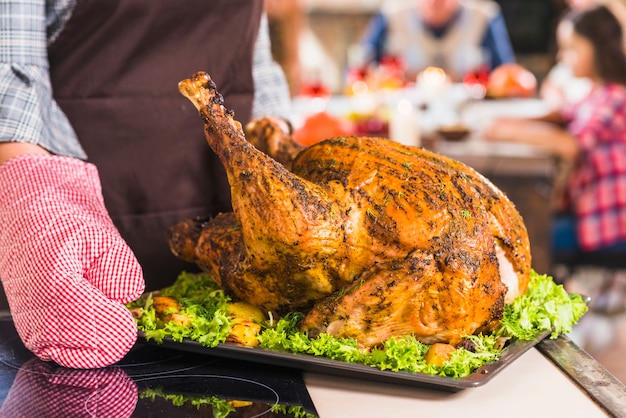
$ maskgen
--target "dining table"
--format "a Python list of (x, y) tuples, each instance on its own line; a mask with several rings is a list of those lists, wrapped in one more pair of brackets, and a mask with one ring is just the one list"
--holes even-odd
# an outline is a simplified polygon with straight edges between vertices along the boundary
[[(533, 268), (539, 272), (550, 273), (552, 266), (550, 228), (552, 216), (551, 206), (555, 184), (561, 170), (557, 158), (534, 146), (522, 143), (486, 141), (483, 132), (494, 119), (501, 117), (537, 117), (549, 111), (547, 103), (536, 97), (518, 97), (494, 99), (485, 97), (485, 91), (460, 83), (449, 83), (425, 91), (417, 83), (400, 89), (368, 91), (358, 94), (335, 94), (331, 96), (297, 96), (293, 101), (291, 120), (295, 130), (304, 125), (309, 116), (320, 112), (324, 112), (346, 123), (346, 131), (359, 135), (381, 136), (410, 145), (418, 146), (459, 161), (475, 169), (503, 191), (515, 205), (525, 222), (530, 241)], [(445, 129), (464, 129), (461, 137), (444, 136)], [(369, 132), (367, 122), (374, 120), (375, 131)], [(409, 103), (413, 112), (403, 114), (402, 109)], [(395, 122), (401, 127), (394, 130)]]
[[(414, 109), (409, 116), (417, 121), (417, 135), (409, 128), (394, 136), (393, 125), (381, 133), (373, 133), (410, 145), (419, 146), (464, 163), (482, 174), (506, 194), (523, 217), (530, 239), (533, 269), (548, 274), (553, 266), (550, 245), (551, 205), (556, 180), (560, 173), (559, 162), (555, 157), (532, 145), (520, 143), (487, 141), (483, 133), (486, 127), (497, 118), (528, 118), (540, 116), (550, 111), (547, 103), (537, 97), (488, 98), (473, 86), (451, 83), (426, 92), (415, 85), (393, 91), (369, 91), (364, 94), (340, 95), (325, 98), (305, 97), (295, 98), (294, 117), (296, 127), (311, 113), (323, 111), (343, 120), (353, 120), (361, 115), (375, 115), (392, 125), (404, 102), (409, 102)], [(555, 339), (547, 338), (525, 353), (486, 385), (453, 393), (419, 389), (362, 380), (348, 379), (313, 373), (305, 373), (305, 382), (321, 416), (334, 417), (356, 416), (363, 417), (413, 417), (421, 416), (456, 417), (460, 415), (478, 416), (537, 417), (567, 417), (626, 416), (625, 386), (564, 334)], [(447, 135), (460, 130), (460, 135)]]
[[(548, 334), (521, 345), (492, 367), (480, 368), (471, 379), (461, 379), (407, 375), (398, 372), (369, 370), (362, 366), (349, 366), (311, 356), (305, 358), (241, 347), (209, 348), (175, 342), (157, 343), (139, 336), (137, 343), (123, 359), (111, 366), (92, 370), (69, 369), (36, 358), (24, 345), (16, 332), (10, 311), (0, 311), (0, 416), (5, 417), (257, 417), (358, 418), (468, 417), (557, 418), (626, 417), (626, 386), (564, 333), (555, 338)], [(292, 119), (296, 128), (313, 112), (323, 110), (342, 118), (384, 107), (387, 111), (406, 99), (418, 110), (419, 131), (414, 143), (468, 164), (504, 190), (524, 217), (529, 231), (534, 268), (541, 273), (549, 268), (549, 204), (555, 173), (554, 158), (532, 147), (516, 144), (486, 142), (480, 131), (492, 118), (500, 116), (533, 116), (545, 111), (545, 104), (534, 98), (495, 100), (472, 97), (455, 87), (438, 98), (427, 103), (413, 90), (382, 94), (378, 98), (345, 96), (318, 98), (295, 98)], [(438, 126), (460, 124), (469, 128), (466, 136), (450, 140), (436, 135)]]
[(183, 350), (170, 345), (139, 340), (124, 359), (113, 365), (99, 369), (69, 369), (38, 359), (26, 349), (18, 336), (9, 313), (0, 311), (0, 417), (100, 417), (113, 418), (136, 417), (254, 417), (389, 418), (483, 416), (567, 418), (626, 417), (626, 386), (564, 334), (554, 339), (549, 337), (523, 351), (503, 368), (497, 368), (492, 376), (480, 377), (472, 384), (463, 385), (452, 382), (447, 386), (425, 379), (397, 378), (343, 368), (333, 368), (324, 363), (303, 362), (301, 367), (292, 367), (267, 357), (267, 361), (249, 361), (241, 354), (234, 357), (205, 350)]
[(576, 346), (566, 335), (554, 340), (546, 340), (524, 354), (485, 385), (452, 393), (390, 384), (311, 373), (304, 374), (305, 383), (320, 417), (336, 418), (343, 417), (429, 417), (456, 418), (460, 416), (479, 417), (492, 417), (501, 416), (515, 418), (535, 417), (540, 418), (591, 417), (626, 417), (626, 387), (587, 354)]

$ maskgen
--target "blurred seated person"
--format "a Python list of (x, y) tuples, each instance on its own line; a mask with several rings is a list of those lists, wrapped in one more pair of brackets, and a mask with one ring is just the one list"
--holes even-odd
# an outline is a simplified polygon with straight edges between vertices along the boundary
[(480, 70), (490, 70), (502, 64), (516, 61), (506, 26), (498, 4), (492, 1), (482, 0), (412, 0), (399, 2), (385, 3), (378, 14), (374, 17), (367, 28), (362, 42), (366, 48), (370, 60), (378, 62), (387, 57), (400, 59), (406, 68), (406, 76), (409, 81), (415, 80), (418, 73), (429, 66), (442, 67), (453, 81), (459, 81), (468, 73)]
[[(583, 99), (590, 91), (592, 87), (592, 82), (586, 77), (574, 77), (570, 68), (562, 62), (557, 62), (547, 75), (542, 83), (540, 91), (540, 97), (546, 101), (551, 108), (556, 109)], [(622, 24), (622, 28), (626, 26), (626, 6), (623, 0), (566, 0), (567, 7), (573, 11), (584, 11), (605, 4)], [(558, 44), (560, 36), (564, 36), (558, 29), (556, 36)]]
[(553, 253), (560, 254), (587, 255), (610, 251), (626, 251), (626, 57), (622, 44), (622, 27), (614, 15), (604, 5), (592, 9), (571, 11), (559, 22), (558, 59), (570, 69), (575, 77), (587, 77), (592, 83), (591, 91), (583, 100), (538, 118), (530, 119), (496, 119), (484, 133), (486, 140), (533, 143), (569, 165), (562, 193), (556, 203), (552, 234)]

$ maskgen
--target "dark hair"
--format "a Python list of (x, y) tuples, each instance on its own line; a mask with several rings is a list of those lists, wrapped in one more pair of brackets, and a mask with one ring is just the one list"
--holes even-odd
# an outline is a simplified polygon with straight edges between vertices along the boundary
[(599, 6), (582, 11), (573, 11), (567, 14), (564, 19), (572, 22), (575, 32), (590, 41), (594, 49), (595, 61), (594, 66), (600, 78), (606, 82), (612, 82), (626, 85), (626, 54), (624, 50), (622, 25), (608, 8), (604, 6)]

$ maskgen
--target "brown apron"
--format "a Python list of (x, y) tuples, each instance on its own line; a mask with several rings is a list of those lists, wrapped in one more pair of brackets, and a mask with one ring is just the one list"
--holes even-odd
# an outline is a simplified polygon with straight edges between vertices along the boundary
[(197, 269), (177, 259), (170, 252), (165, 235), (167, 228), (183, 218), (211, 215), (230, 210), (230, 190), (221, 164), (205, 141), (202, 122), (192, 104), (177, 91), (177, 82), (200, 70), (208, 72), (216, 82), (228, 108), (234, 109), (236, 118), (244, 123), (250, 118), (253, 96), (252, 64), (253, 48), (263, 7), (263, 0), (192, 0), (170, 1), (140, 0), (79, 0), (70, 20), (59, 37), (49, 49), (51, 76), (55, 98), (70, 120), (89, 158), (99, 169), (106, 204), (115, 223), (143, 266), (148, 290), (153, 290), (170, 284), (182, 270)]

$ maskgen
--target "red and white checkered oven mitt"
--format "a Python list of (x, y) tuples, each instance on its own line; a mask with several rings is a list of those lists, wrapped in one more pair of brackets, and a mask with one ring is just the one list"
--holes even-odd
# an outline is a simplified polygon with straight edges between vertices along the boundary
[(144, 290), (144, 281), (140, 265), (112, 222), (104, 205), (98, 173), (94, 165), (73, 158), (43, 155), (30, 155), (13, 158), (0, 167), (0, 274), (17, 331), (25, 346), (42, 360), (52, 360), (65, 367), (80, 368), (96, 368), (111, 364), (122, 358), (134, 344), (137, 333), (135, 321), (124, 304), (138, 298)]
[(32, 359), (21, 366), (7, 396), (0, 408), (0, 417), (7, 418), (99, 417), (114, 418), (124, 418), (132, 416), (138, 401), (138, 390), (136, 384), (122, 369), (114, 367), (86, 370), (80, 370), (61, 368), (50, 363), (44, 363), (37, 359)]

